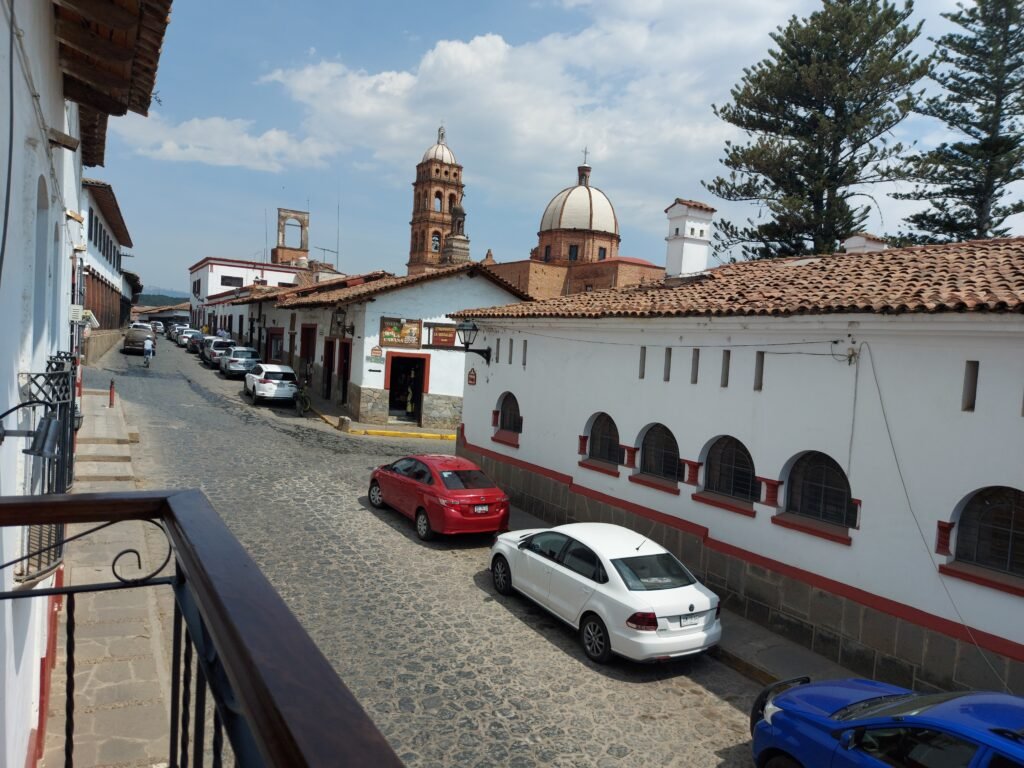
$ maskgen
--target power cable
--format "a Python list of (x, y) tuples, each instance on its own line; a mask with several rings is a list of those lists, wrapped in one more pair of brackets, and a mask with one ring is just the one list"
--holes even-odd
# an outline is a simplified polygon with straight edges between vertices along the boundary
[[(859, 345), (861, 350), (866, 350), (871, 360), (871, 368), (882, 415), (895, 464), (907, 505), (909, 511), (927, 555), (929, 563), (934, 564), (928, 540), (914, 510), (900, 461), (898, 456), (883, 397), (871, 348), (867, 342), (863, 342)], [(1011, 693), (1007, 681), (998, 672), (982, 650), (972, 630), (963, 617), (944, 579), (939, 576), (939, 582), (958, 620), (965, 630), (972, 644), (981, 652), (980, 656), (1007, 693)]]
[(9, 95), (9, 129), (4, 209), (2, 228), (0, 231), (0, 284), (2, 284), (3, 268), (6, 250), (9, 220), (13, 166), (14, 120), (14, 76), (13, 72), (14, 54), (14, 35), (15, 23), (14, 0), (10, 0), (8, 81)]

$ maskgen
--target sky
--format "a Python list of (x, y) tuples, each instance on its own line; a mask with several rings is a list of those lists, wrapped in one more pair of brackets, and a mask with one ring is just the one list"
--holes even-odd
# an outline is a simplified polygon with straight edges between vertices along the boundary
[[(720, 174), (724, 143), (744, 136), (714, 116), (711, 104), (725, 104), (744, 70), (767, 56), (774, 28), (818, 8), (821, 0), (453, 0), (431, 3), (388, 0), (372, 3), (301, 0), (176, 0), (167, 30), (150, 114), (110, 119), (105, 166), (87, 172), (113, 185), (133, 241), (134, 268), (148, 288), (189, 290), (188, 266), (207, 256), (263, 261), (276, 240), (276, 208), (309, 210), (311, 256), (335, 263), (347, 274), (382, 269), (405, 274), (415, 167), (444, 124), (448, 144), (464, 168), (466, 227), (475, 260), (491, 249), (499, 262), (528, 258), (547, 201), (575, 180), (586, 147), (594, 185), (610, 196), (620, 222), (620, 254), (665, 263), (666, 208), (677, 196), (708, 202), (733, 221), (758, 216), (757, 207), (718, 200), (700, 185)], [(917, 204), (890, 199), (881, 187), (874, 190), (869, 232), (894, 233)], [(920, 52), (951, 26), (938, 15), (955, 8), (955, 0), (918, 0), (914, 19), (924, 21)], [(927, 149), (946, 137), (940, 124), (916, 115), (897, 127), (896, 138)], [(1024, 216), (1011, 221), (1015, 235), (1024, 233)]]

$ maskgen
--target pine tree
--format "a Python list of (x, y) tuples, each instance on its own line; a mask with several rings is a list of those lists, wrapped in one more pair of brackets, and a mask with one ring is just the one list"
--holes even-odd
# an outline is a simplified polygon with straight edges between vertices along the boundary
[(767, 220), (759, 223), (749, 219), (742, 225), (721, 221), (716, 236), (716, 250), (722, 251), (741, 244), (746, 257), (759, 258), (835, 251), (846, 236), (862, 228), (870, 209), (853, 203), (863, 185), (892, 178), (899, 172), (891, 162), (903, 152), (901, 144), (890, 142), (890, 131), (910, 112), (920, 94), (913, 89), (927, 72), (927, 65), (907, 49), (920, 33), (920, 25), (907, 24), (913, 6), (908, 0), (901, 9), (888, 2), (876, 0), (823, 0), (822, 8), (804, 19), (793, 18), (770, 36), (775, 44), (768, 57), (745, 71), (741, 82), (731, 90), (732, 103), (714, 109), (716, 115), (746, 132), (753, 140), (743, 145), (727, 142), (722, 162), (730, 173), (704, 184), (714, 195), (730, 201), (756, 201), (768, 212)]
[(895, 198), (928, 201), (928, 208), (905, 219), (917, 232), (904, 233), (904, 237), (918, 242), (947, 242), (1009, 235), (1009, 230), (1002, 226), (1009, 215), (1024, 212), (1024, 201), (1005, 203), (1009, 185), (1024, 178), (1024, 3), (1020, 0), (975, 0), (973, 6), (941, 15), (961, 28), (936, 40), (936, 68), (931, 76), (945, 92), (928, 99), (918, 111), (943, 122), (948, 129), (961, 136), (960, 140), (947, 142), (912, 158), (909, 164), (910, 177), (916, 182), (913, 192), (896, 194)]

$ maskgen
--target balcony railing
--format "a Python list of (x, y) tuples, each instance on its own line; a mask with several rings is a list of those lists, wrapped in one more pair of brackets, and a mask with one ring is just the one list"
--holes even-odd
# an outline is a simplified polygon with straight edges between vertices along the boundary
[[(53, 495), (42, 497), (0, 497), (0, 527), (42, 524), (96, 524), (65, 539), (65, 547), (103, 527), (130, 520), (149, 521), (163, 529), (169, 545), (167, 561), (153, 573), (138, 579), (124, 579), (118, 572), (117, 557), (111, 565), (115, 581), (0, 592), (0, 599), (31, 599), (59, 595), (66, 599), (66, 657), (65, 766), (74, 763), (75, 597), (79, 593), (141, 588), (170, 588), (174, 595), (168, 765), (221, 765), (227, 737), (228, 754), (238, 766), (400, 766), (401, 762), (275, 590), (199, 491), (116, 494)], [(17, 561), (1, 564), (0, 571), (16, 566)], [(212, 733), (206, 734), (207, 723), (212, 721)]]

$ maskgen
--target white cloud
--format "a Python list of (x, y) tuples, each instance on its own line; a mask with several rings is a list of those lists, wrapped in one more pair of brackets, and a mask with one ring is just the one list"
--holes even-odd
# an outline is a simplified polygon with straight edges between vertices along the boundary
[(164, 120), (160, 114), (154, 112), (146, 119), (133, 114), (111, 122), (111, 130), (137, 152), (146, 156), (164, 160), (197, 162), (218, 166), (235, 166), (255, 170), (276, 172), (293, 165), (313, 167), (319, 166), (336, 150), (313, 135), (299, 139), (282, 130), (271, 129), (259, 134), (251, 133), (252, 121), (219, 117), (190, 119), (175, 125)]

